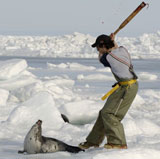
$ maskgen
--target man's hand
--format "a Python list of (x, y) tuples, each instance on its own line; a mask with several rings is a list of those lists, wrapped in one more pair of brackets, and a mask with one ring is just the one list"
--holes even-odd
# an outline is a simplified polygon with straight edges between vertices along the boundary
[(116, 34), (112, 33), (110, 35), (112, 41), (116, 40), (115, 39), (115, 35)]

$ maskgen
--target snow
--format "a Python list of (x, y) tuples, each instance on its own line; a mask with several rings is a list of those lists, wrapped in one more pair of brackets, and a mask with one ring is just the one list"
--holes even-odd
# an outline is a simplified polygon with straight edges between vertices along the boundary
[[(21, 155), (16, 152), (23, 149), (23, 143), (25, 136), (33, 124), (39, 119), (43, 120), (42, 129), (43, 136), (53, 137), (72, 145), (77, 145), (81, 142), (83, 142), (92, 128), (97, 117), (99, 110), (103, 107), (104, 103), (101, 98), (111, 87), (115, 81), (109, 69), (102, 66), (97, 59), (91, 57), (97, 57), (97, 53), (88, 46), (96, 39), (89, 35), (85, 35), (78, 33), (71, 35), (67, 35), (60, 37), (36, 37), (24, 36), (26, 37), (1, 36), (0, 54), (6, 56), (0, 56), (0, 129), (0, 159), (39, 158), (76, 159), (74, 158), (85, 159), (113, 159), (117, 158), (130, 159), (159, 159), (160, 153), (160, 84), (160, 75), (159, 70), (160, 64), (158, 52), (159, 46), (159, 32), (152, 34), (146, 34), (139, 38), (129, 38), (125, 37), (121, 39), (117, 38), (131, 49), (132, 55), (137, 60), (133, 60), (136, 72), (139, 77), (139, 91), (129, 111), (123, 120), (128, 146), (128, 150), (107, 150), (102, 147), (107, 141), (105, 139), (100, 148), (86, 150), (86, 152), (82, 152), (78, 154), (71, 154), (67, 152), (60, 152), (48, 154)], [(63, 121), (61, 117), (62, 113), (66, 115), (70, 121), (70, 124)], [(37, 56), (44, 56), (49, 58), (29, 57), (21, 57), (30, 55)], [(72, 55), (77, 58), (52, 58), (50, 57), (68, 57)], [(88, 57), (91, 59), (85, 59), (81, 57)], [(137, 52), (141, 50), (143, 54)], [(156, 59), (146, 59), (151, 57)], [(148, 38), (145, 42), (144, 38)], [(133, 47), (137, 44), (137, 48)]]
[(4, 89), (1, 89), (0, 87), (0, 95), (1, 93), (0, 100), (0, 105), (6, 105), (7, 100), (9, 95), (9, 91)]
[(22, 72), (27, 68), (27, 64), (25, 60), (20, 60), (12, 59), (14, 60), (4, 61), (0, 62), (0, 67), (1, 65), (0, 70), (0, 80), (4, 80), (12, 78), (18, 75)]
[(148, 73), (149, 72), (143, 72), (139, 74), (139, 76), (140, 80), (144, 80), (142, 81), (149, 80), (155, 80), (159, 77), (157, 75)]
[(63, 68), (61, 69), (68, 68), (74, 70), (95, 70), (96, 68), (92, 66), (86, 66), (76, 63), (70, 63), (64, 64), (66, 63), (62, 63), (58, 65), (53, 64), (49, 63), (47, 64), (48, 66), (48, 68)]
[(92, 74), (84, 76), (85, 75), (81, 74), (77, 76), (77, 79), (80, 80), (106, 80), (104, 79), (109, 80), (114, 80), (114, 78), (106, 75), (100, 74)]
[[(28, 124), (33, 123), (39, 119), (40, 119), (46, 123), (49, 127), (54, 127), (54, 129), (56, 129), (61, 128), (63, 121), (61, 117), (60, 113), (56, 107), (52, 95), (46, 92), (39, 92), (28, 100), (22, 103), (15, 108), (10, 114), (6, 122), (8, 122), (13, 125), (18, 125), (22, 128), (25, 122), (25, 126), (30, 125)], [(47, 105), (47, 110), (46, 108)], [(28, 119), (30, 120), (25, 120)], [(56, 117), (56, 121), (55, 119)]]
[[(88, 34), (84, 34), (76, 32), (70, 35), (56, 36), (4, 36), (0, 35), (0, 55), (7, 56), (13, 56), (46, 57), (58, 57), (91, 58), (97, 58), (97, 54), (96, 49), (91, 48), (91, 43), (92, 45), (95, 41), (96, 37), (94, 37)], [(122, 45), (126, 47), (129, 51), (134, 59), (148, 59), (153, 58), (155, 59), (160, 58), (160, 31), (158, 31), (154, 33), (146, 34), (146, 33), (138, 37), (116, 37), (116, 39), (119, 45)]]
[[(61, 109), (63, 110), (61, 112), (67, 116), (69, 120), (72, 124), (85, 124), (89, 123), (94, 120), (97, 116), (98, 114), (98, 110), (101, 108), (100, 105), (98, 107), (97, 103), (91, 100), (82, 100), (80, 99), (73, 102), (70, 102), (65, 105), (63, 105)], [(88, 111), (91, 110), (93, 111)], [(80, 113), (77, 113), (78, 112)]]
[(2, 88), (10, 90), (17, 88), (19, 88), (23, 86), (27, 85), (36, 81), (35, 76), (33, 75), (25, 69), (28, 67), (28, 66), (26, 61), (22, 59), (13, 59), (5, 61), (0, 61), (0, 88)]

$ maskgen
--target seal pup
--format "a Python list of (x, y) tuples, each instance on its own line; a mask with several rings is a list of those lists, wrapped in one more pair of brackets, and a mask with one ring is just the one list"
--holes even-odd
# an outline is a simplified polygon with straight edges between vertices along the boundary
[(42, 129), (41, 124), (42, 126), (42, 121), (40, 120), (38, 120), (32, 127), (28, 133), (27, 134), (24, 141), (24, 150), (22, 151), (18, 151), (18, 153), (23, 153), (25, 152), (29, 154), (44, 153), (50, 153), (60, 151), (67, 151), (73, 153), (77, 153), (84, 150), (78, 147), (69, 145), (63, 142), (53, 138), (47, 137), (42, 136)]

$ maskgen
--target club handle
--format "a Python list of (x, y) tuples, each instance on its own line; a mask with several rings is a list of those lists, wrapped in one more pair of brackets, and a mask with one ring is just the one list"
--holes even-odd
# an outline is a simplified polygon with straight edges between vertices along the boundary
[(143, 2), (129, 15), (126, 19), (125, 19), (119, 27), (114, 33), (115, 35), (123, 28), (137, 15), (140, 11), (142, 9), (147, 5), (145, 4), (147, 3)]

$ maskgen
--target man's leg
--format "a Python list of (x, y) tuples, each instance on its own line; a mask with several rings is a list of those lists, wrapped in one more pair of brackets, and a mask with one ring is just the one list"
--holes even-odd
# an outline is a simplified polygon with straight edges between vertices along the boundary
[(104, 123), (105, 131), (107, 138), (107, 142), (111, 144), (118, 145), (126, 145), (126, 141), (125, 136), (124, 129), (122, 124), (114, 114), (111, 114), (107, 112), (103, 112), (102, 110), (103, 118), (102, 116)]
[(115, 107), (121, 98), (120, 92), (121, 93), (125, 92), (123, 91), (119, 88), (118, 90), (109, 97), (101, 111), (100, 110), (99, 115), (95, 124), (90, 133), (86, 139), (86, 141), (90, 143), (97, 144), (99, 145), (103, 140), (106, 135), (107, 131), (106, 129), (107, 129), (105, 125), (106, 123), (104, 118), (109, 118), (105, 115), (107, 114), (104, 114), (105, 110), (110, 111), (108, 112), (112, 112), (112, 111)]
[(102, 142), (104, 138), (105, 134), (104, 127), (101, 115), (101, 112), (99, 112), (99, 115), (90, 133), (86, 139), (87, 142), (92, 143), (98, 145), (100, 145)]
[[(121, 121), (124, 117), (133, 101), (136, 95), (138, 88), (138, 84), (136, 83), (130, 88), (129, 88), (123, 102), (122, 102), (120, 106), (117, 111), (117, 107), (119, 106), (119, 103), (124, 93), (125, 90), (126, 92), (126, 87), (121, 87), (112, 94), (108, 99), (103, 108), (99, 113), (99, 115), (95, 124), (92, 130), (86, 139), (87, 141), (88, 142), (93, 144), (98, 145), (103, 141), (105, 134), (107, 137), (108, 143), (118, 145), (125, 145), (126, 143), (125, 135), (123, 126), (121, 123)], [(115, 113), (116, 111), (116, 115)]]
[[(126, 145), (126, 140), (123, 126), (121, 122), (121, 121), (124, 117), (132, 103), (136, 95), (138, 88), (137, 82), (136, 84), (134, 84), (127, 89), (126, 87), (120, 87), (122, 88), (118, 90), (109, 97), (105, 107), (103, 108), (101, 112), (104, 125), (105, 132), (107, 136), (108, 143), (118, 145)], [(123, 101), (120, 106), (119, 104), (121, 99), (121, 98), (124, 93), (124, 91), (127, 91)]]
[(102, 118), (104, 126), (106, 137), (107, 135), (107, 142), (111, 144), (120, 145), (126, 145), (126, 141), (125, 137), (124, 130), (123, 126), (119, 120), (115, 115), (114, 113), (115, 113), (123, 95), (126, 89), (121, 87), (109, 97), (105, 105), (101, 111)]
[(138, 83), (136, 83), (132, 85), (127, 89), (127, 94), (126, 94), (124, 99), (121, 105), (116, 114), (116, 115), (120, 121), (122, 120), (128, 111), (128, 110), (130, 107), (133, 101), (134, 100), (138, 90)]

